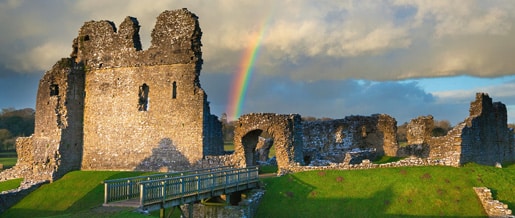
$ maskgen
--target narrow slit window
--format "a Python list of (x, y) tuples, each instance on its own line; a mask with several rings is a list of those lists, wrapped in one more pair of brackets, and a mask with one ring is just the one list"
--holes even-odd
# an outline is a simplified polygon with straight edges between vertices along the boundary
[(50, 85), (50, 96), (57, 96), (59, 93), (59, 89), (58, 85), (54, 84)]
[(172, 84), (172, 98), (175, 99), (177, 98), (177, 84), (175, 80)]
[(149, 86), (145, 84), (143, 84), (143, 85), (139, 87), (138, 98), (139, 96), (138, 106), (138, 110), (141, 111), (147, 111), (148, 109), (148, 100)]

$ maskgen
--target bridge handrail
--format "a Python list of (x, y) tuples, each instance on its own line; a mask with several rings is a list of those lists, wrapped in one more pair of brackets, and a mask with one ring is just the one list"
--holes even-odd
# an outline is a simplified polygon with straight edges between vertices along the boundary
[(158, 180), (143, 181), (139, 183), (140, 193), (140, 206), (142, 206), (158, 202), (164, 202), (173, 199), (177, 199), (185, 196), (223, 189), (253, 182), (259, 181), (258, 168), (256, 167), (249, 167), (245, 168), (237, 168), (207, 173), (186, 175), (178, 177), (160, 179)]
[(175, 172), (156, 174), (145, 176), (130, 177), (126, 178), (107, 180), (104, 181), (104, 205), (111, 202), (132, 199), (136, 198), (140, 196), (140, 192), (138, 184), (143, 181), (156, 180), (181, 176), (192, 174), (196, 174), (210, 172), (212, 172), (229, 169), (232, 167), (223, 166), (223, 167), (210, 168), (204, 169), (189, 170), (187, 171)]

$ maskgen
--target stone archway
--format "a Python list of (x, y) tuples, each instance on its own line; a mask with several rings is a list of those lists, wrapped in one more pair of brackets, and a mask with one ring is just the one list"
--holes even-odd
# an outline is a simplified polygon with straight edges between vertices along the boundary
[(234, 149), (235, 147), (234, 160), (238, 166), (243, 167), (254, 165), (256, 164), (257, 155), (256, 147), (259, 141), (259, 137), (263, 132), (267, 132), (273, 139), (279, 173), (287, 172), (290, 165), (303, 165), (303, 144), (302, 133), (303, 129), (300, 115), (296, 114), (292, 115), (283, 115), (267, 113), (260, 113), (258, 114), (247, 114), (240, 117), (235, 127), (234, 134)]
[(257, 129), (258, 130), (253, 130), (244, 135), (241, 139), (241, 143), (244, 149), (245, 162), (246, 166), (251, 166), (256, 165), (256, 158), (255, 151), (256, 151), (259, 140), (260, 135), (262, 134), (263, 130)]

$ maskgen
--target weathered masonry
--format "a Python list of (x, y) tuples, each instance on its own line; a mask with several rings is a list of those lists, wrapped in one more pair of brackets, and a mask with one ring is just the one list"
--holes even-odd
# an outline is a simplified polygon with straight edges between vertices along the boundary
[(134, 18), (128, 17), (117, 27), (110, 21), (88, 21), (80, 28), (78, 38), (73, 40), (71, 56), (58, 61), (40, 80), (37, 96), (35, 133), (29, 137), (19, 138), (16, 144), (18, 159), (16, 166), (0, 174), (1, 179), (24, 177), (28, 180), (55, 180), (71, 170), (117, 170), (174, 171), (195, 168), (222, 166), (251, 166), (267, 160), (269, 149), (274, 148), (280, 175), (306, 165), (317, 166), (340, 164), (359, 164), (363, 160), (383, 156), (411, 156), (422, 159), (427, 163), (455, 166), (470, 162), (492, 165), (498, 162), (515, 161), (515, 148), (513, 134), (507, 126), (507, 113), (505, 104), (493, 101), (487, 94), (478, 93), (470, 108), (470, 116), (443, 137), (432, 137), (433, 118), (429, 115), (412, 120), (408, 127), (408, 146), (399, 146), (396, 137), (396, 120), (385, 113), (368, 116), (351, 116), (335, 120), (308, 122), (302, 120), (299, 114), (283, 115), (268, 113), (248, 114), (240, 117), (235, 128), (234, 138), (235, 152), (230, 155), (224, 155), (221, 127), (217, 117), (211, 114), (206, 94), (200, 85), (199, 77), (202, 64), (201, 39), (202, 34), (197, 16), (185, 9), (160, 13), (153, 30), (150, 49), (143, 50), (139, 38), (139, 22)]
[(492, 100), (486, 93), (477, 93), (475, 100), (470, 105), (470, 115), (445, 135), (440, 137), (431, 137), (431, 131), (434, 124), (432, 116), (423, 116), (412, 120), (408, 125), (407, 137), (409, 146), (399, 149), (398, 154), (400, 156), (412, 155), (425, 158), (438, 159), (442, 161), (447, 165), (458, 166), (470, 162), (475, 162), (480, 164), (491, 165), (499, 163), (515, 161), (515, 144), (513, 134), (507, 125), (507, 113), (506, 106), (500, 102), (492, 102)]
[(197, 16), (185, 9), (171, 11), (166, 11), (159, 15), (152, 33), (151, 47), (147, 50), (142, 50), (139, 35), (139, 24), (135, 17), (127, 17), (118, 28), (110, 21), (94, 21), (86, 22), (79, 31), (79, 35), (73, 42), (73, 50), (69, 58), (63, 58), (48, 71), (40, 81), (37, 98), (35, 132), (32, 136), (20, 139), (17, 144), (19, 159), (15, 169), (22, 174), (45, 180), (55, 180), (71, 170), (145, 170), (158, 171), (181, 170), (193, 167), (206, 155), (218, 155), (223, 153), (223, 146), (220, 123), (217, 117), (211, 114), (206, 94), (200, 85), (199, 76), (202, 63), (201, 40), (202, 35)]
[(384, 114), (377, 114), (370, 116), (351, 116), (340, 119), (324, 121), (317, 121), (303, 122), (304, 159), (307, 165), (313, 160), (325, 160), (337, 163), (343, 161), (346, 153), (353, 152), (359, 152), (366, 155), (366, 159), (373, 159), (377, 156), (396, 156), (398, 145), (396, 137), (397, 123), (395, 119), (388, 115)]
[(303, 165), (303, 158), (302, 123), (300, 115), (281, 115), (269, 113), (258, 113), (256, 114), (247, 114), (240, 117), (236, 126), (234, 136), (234, 146), (235, 150), (232, 158), (237, 166), (252, 166), (257, 164), (259, 156), (256, 150), (259, 142), (259, 138), (262, 134), (272, 137), (276, 153), (277, 162), (280, 173), (292, 165)]
[(360, 165), (364, 159), (372, 160), (383, 155), (405, 157), (420, 158), (407, 164), (414, 165), (444, 165), (457, 167), (469, 162), (490, 165), (506, 162), (515, 161), (515, 145), (513, 132), (507, 126), (507, 115), (506, 106), (499, 102), (494, 102), (486, 93), (477, 93), (475, 101), (471, 102), (470, 109), (470, 116), (456, 126), (444, 136), (434, 138), (431, 133), (434, 123), (432, 116), (423, 116), (412, 120), (408, 125), (407, 135), (408, 145), (400, 147), (397, 141), (397, 123), (395, 119), (385, 114), (377, 114), (369, 116), (350, 116), (343, 119), (320, 121), (302, 121), (298, 115), (258, 114), (243, 115), (239, 120), (235, 128), (235, 153), (233, 159), (240, 160), (237, 165), (242, 166), (250, 166), (256, 164), (257, 160), (265, 160), (269, 150), (264, 150), (259, 146), (265, 141), (259, 141), (259, 136), (271, 137), (273, 144), (265, 146), (264, 149), (275, 148), (279, 173), (295, 172), (304, 170), (323, 169), (326, 165), (333, 169), (352, 169), (378, 167), (385, 167), (372, 164)]

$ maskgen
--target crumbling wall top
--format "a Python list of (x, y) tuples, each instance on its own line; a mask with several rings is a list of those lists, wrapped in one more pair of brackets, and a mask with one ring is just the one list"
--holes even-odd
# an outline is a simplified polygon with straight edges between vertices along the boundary
[(409, 124), (408, 122), (406, 136), (408, 144), (414, 144), (419, 145), (428, 143), (429, 141), (432, 137), (432, 131), (434, 127), (434, 120), (433, 116), (430, 115), (426, 116), (421, 116), (411, 120)]
[(158, 16), (155, 26), (152, 32), (151, 47), (147, 50), (142, 50), (139, 32), (140, 27), (137, 19), (133, 17), (126, 17), (117, 30), (115, 24), (110, 21), (88, 21), (80, 28), (79, 35), (73, 42), (73, 50), (71, 56), (77, 62), (84, 62), (88, 70), (104, 68), (120, 67), (146, 66), (180, 64), (194, 64), (198, 76), (202, 63), (201, 40), (202, 32), (200, 28), (197, 16), (186, 9), (178, 9), (180, 10), (165, 11)]

